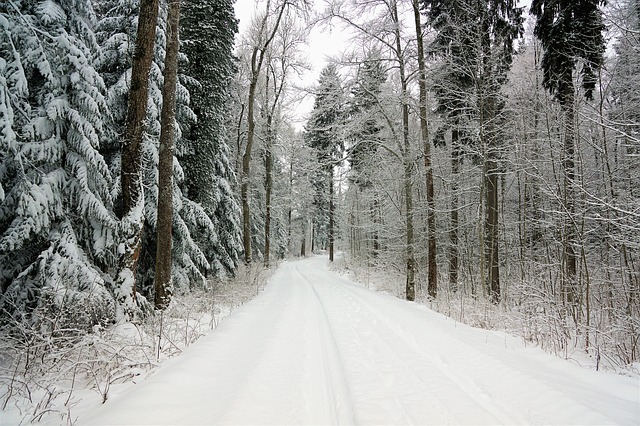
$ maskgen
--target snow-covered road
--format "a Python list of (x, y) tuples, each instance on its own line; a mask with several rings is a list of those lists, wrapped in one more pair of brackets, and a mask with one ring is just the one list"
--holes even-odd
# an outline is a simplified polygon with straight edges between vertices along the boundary
[(470, 328), (420, 306), (362, 288), (327, 270), (325, 257), (283, 263), (262, 294), (238, 310), (215, 331), (200, 340), (179, 357), (168, 361), (150, 378), (120, 394), (112, 395), (105, 405), (77, 420), (82, 424), (640, 424), (640, 391), (638, 379), (587, 370), (533, 348), (525, 348), (519, 339), (500, 333)]

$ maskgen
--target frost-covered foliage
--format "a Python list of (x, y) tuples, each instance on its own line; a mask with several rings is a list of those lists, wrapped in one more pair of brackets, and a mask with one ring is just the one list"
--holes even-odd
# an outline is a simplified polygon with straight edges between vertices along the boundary
[(84, 327), (113, 317), (113, 300), (108, 290), (109, 278), (104, 272), (114, 263), (118, 223), (113, 212), (112, 175), (100, 149), (104, 117), (108, 115), (104, 82), (93, 65), (98, 49), (92, 28), (95, 18), (90, 1), (11, 1), (0, 13), (0, 180), (2, 188), (0, 207), (0, 279), (3, 295), (0, 304), (3, 314), (23, 315), (26, 320), (37, 320), (36, 311), (49, 310), (68, 312), (70, 318), (81, 312), (86, 315)]

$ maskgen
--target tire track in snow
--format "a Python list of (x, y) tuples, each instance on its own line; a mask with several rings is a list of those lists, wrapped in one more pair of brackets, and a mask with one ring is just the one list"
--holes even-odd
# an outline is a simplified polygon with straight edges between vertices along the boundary
[(309, 361), (309, 371), (323, 371), (323, 376), (321, 382), (321, 391), (319, 395), (314, 391), (317, 397), (309, 403), (310, 407), (324, 399), (325, 411), (328, 415), (323, 424), (354, 424), (354, 417), (350, 394), (345, 378), (345, 372), (338, 351), (333, 333), (323, 303), (319, 298), (311, 282), (299, 271), (297, 267), (293, 267), (297, 277), (302, 281), (306, 291), (306, 313), (315, 325), (314, 329), (310, 330), (310, 334), (318, 332), (318, 339), (310, 338), (306, 340), (309, 344), (307, 355), (312, 357)]
[[(420, 361), (413, 365), (415, 373), (427, 386), (434, 373), (433, 366), (443, 378), (454, 385), (439, 393), (438, 398), (451, 405), (457, 400), (463, 402), (466, 395), (483, 409), (473, 415), (472, 407), (466, 407), (468, 411), (453, 423), (479, 424), (486, 423), (521, 424), (533, 423), (556, 424), (613, 424), (621, 422), (594, 408), (594, 404), (582, 400), (580, 395), (570, 394), (560, 387), (554, 373), (563, 376), (563, 370), (552, 371), (547, 364), (534, 365), (526, 371), (517, 367), (522, 365), (522, 353), (513, 354), (514, 363), (503, 362), (509, 358), (508, 351), (499, 348), (499, 359), (490, 355), (496, 351), (494, 346), (473, 346), (457, 337), (463, 330), (486, 336), (491, 332), (473, 329), (462, 324), (454, 325), (451, 321), (416, 304), (408, 303), (389, 296), (373, 293), (333, 274), (331, 279), (324, 275), (320, 275), (319, 268), (309, 268), (314, 276), (309, 281), (316, 282), (322, 278), (332, 300), (343, 300), (350, 299), (367, 310), (369, 319), (381, 329), (378, 335), (390, 345), (404, 348), (396, 352), (400, 358), (408, 359), (412, 356)], [(633, 408), (633, 395), (619, 402)], [(597, 401), (597, 388), (591, 396)], [(496, 418), (483, 416), (482, 410)], [(605, 407), (608, 414), (613, 411), (609, 407)], [(442, 423), (452, 423), (443, 417)], [(535, 357), (532, 361), (539, 362), (541, 358)], [(594, 388), (586, 384), (585, 389)], [(448, 391), (454, 395), (445, 396)], [(571, 389), (576, 390), (573, 382)]]
[[(493, 405), (489, 398), (470, 382), (451, 373), (445, 364), (430, 356), (429, 346), (417, 348), (393, 328), (386, 317), (370, 307), (363, 298), (351, 293), (349, 287), (324, 277), (324, 282), (320, 286), (320, 277), (314, 277), (308, 281), (313, 282), (321, 296), (333, 302), (340, 301), (340, 307), (336, 307), (332, 314), (335, 322), (340, 322), (340, 329), (347, 323), (354, 340), (351, 359), (357, 359), (357, 348), (368, 348), (369, 365), (367, 369), (369, 374), (375, 374), (382, 378), (379, 385), (387, 388), (381, 394), (394, 401), (395, 409), (390, 409), (373, 415), (364, 408), (358, 412), (363, 416), (363, 423), (414, 424), (449, 424), (454, 423), (493, 424), (500, 423), (509, 424), (522, 423), (512, 417), (507, 416), (500, 408)], [(452, 401), (467, 400), (465, 410), (457, 410)], [(368, 389), (361, 389), (363, 399), (370, 397), (376, 390)], [(347, 321), (339, 319), (346, 313)], [(348, 339), (343, 339), (345, 345), (349, 345)]]

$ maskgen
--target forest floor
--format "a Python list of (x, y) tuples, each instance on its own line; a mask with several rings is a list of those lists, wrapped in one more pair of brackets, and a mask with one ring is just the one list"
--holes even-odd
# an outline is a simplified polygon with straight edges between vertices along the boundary
[(77, 424), (628, 424), (640, 424), (640, 384), (638, 378), (590, 370), (523, 344), (522, 339), (500, 332), (473, 328), (430, 310), (423, 306), (371, 291), (328, 270), (326, 257), (283, 262), (260, 295), (239, 308), (213, 331), (186, 349), (182, 355), (166, 361), (149, 377), (135, 385), (112, 390), (106, 403), (83, 403), (76, 407)]

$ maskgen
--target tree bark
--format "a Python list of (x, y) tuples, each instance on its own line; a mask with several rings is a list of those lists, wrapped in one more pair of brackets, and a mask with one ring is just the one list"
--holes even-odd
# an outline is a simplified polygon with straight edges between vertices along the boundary
[(141, 177), (142, 143), (148, 98), (148, 80), (153, 57), (159, 4), (157, 0), (141, 0), (135, 51), (132, 66), (131, 84), (127, 114), (125, 136), (122, 155), (121, 178), (123, 205), (121, 220), (123, 231), (124, 251), (122, 255), (116, 280), (116, 297), (125, 310), (124, 314), (129, 318), (133, 318), (136, 299), (135, 277), (141, 246), (144, 212), (144, 196)]
[(329, 227), (328, 232), (329, 254), (329, 259), (332, 263), (334, 260), (334, 237), (335, 239), (334, 231), (335, 221), (334, 217), (335, 213), (334, 192), (333, 165), (330, 169), (329, 184)]
[(410, 148), (409, 127), (409, 114), (407, 80), (405, 69), (400, 31), (400, 23), (396, 0), (391, 0), (390, 5), (390, 10), (393, 22), (396, 24), (394, 28), (395, 36), (395, 48), (398, 61), (401, 87), (402, 135), (402, 141), (401, 145), (403, 166), (403, 183), (405, 195), (406, 244), (406, 252), (405, 256), (406, 268), (406, 277), (405, 294), (406, 300), (412, 301), (415, 300), (415, 258), (413, 212), (412, 185), (413, 174)]
[(426, 178), (427, 219), (428, 239), (428, 295), (434, 299), (437, 295), (437, 275), (436, 242), (435, 207), (434, 194), (433, 171), (431, 163), (431, 154), (427, 114), (427, 100), (426, 71), (424, 53), (424, 46), (422, 34), (422, 28), (420, 16), (420, 8), (418, 0), (412, 0), (416, 33), (417, 45), (417, 53), (419, 76), (418, 80), (419, 86), (419, 108), (421, 135), (424, 152), (424, 162)]
[(561, 106), (564, 116), (565, 134), (563, 148), (562, 165), (564, 174), (563, 185), (564, 192), (562, 200), (564, 211), (563, 259), (565, 263), (563, 285), (564, 298), (567, 303), (574, 304), (576, 292), (576, 284), (577, 262), (574, 248), (576, 244), (576, 227), (574, 222), (575, 214), (575, 195), (574, 191), (575, 179), (575, 105), (573, 80), (571, 74), (564, 80)]
[(490, 147), (489, 149), (485, 175), (486, 215), (485, 229), (486, 235), (486, 253), (485, 258), (488, 264), (487, 269), (489, 275), (488, 281), (490, 297), (490, 301), (495, 304), (500, 301), (499, 263), (498, 240), (498, 164), (495, 155), (495, 147)]
[(158, 171), (159, 178), (158, 185), (157, 244), (155, 271), (155, 309), (165, 309), (170, 302), (171, 290), (172, 246), (173, 190), (173, 168), (175, 125), (176, 94), (179, 42), (179, 32), (180, 0), (173, 0), (168, 3), (167, 42), (164, 69), (163, 103), (161, 113), (161, 126)]
[(272, 115), (267, 116), (265, 158), (265, 221), (264, 225), (265, 239), (264, 266), (268, 268), (270, 260), (271, 234), (271, 200), (273, 183), (272, 168), (273, 161), (272, 156), (272, 145), (273, 141), (272, 128)]
[(449, 284), (452, 291), (457, 291), (458, 287), (458, 237), (459, 215), (458, 182), (460, 170), (460, 161), (459, 130), (455, 126), (452, 130), (451, 141), (451, 207), (450, 218), (449, 241)]

